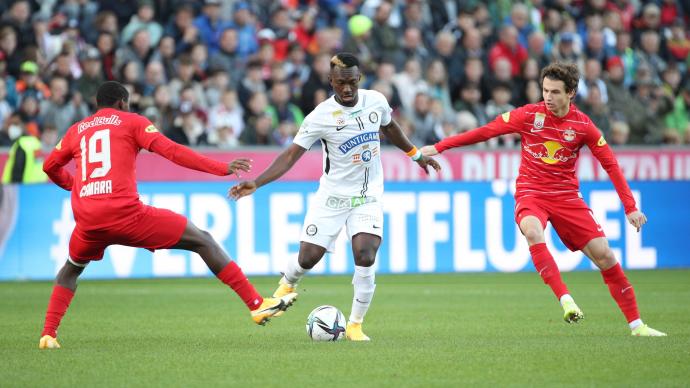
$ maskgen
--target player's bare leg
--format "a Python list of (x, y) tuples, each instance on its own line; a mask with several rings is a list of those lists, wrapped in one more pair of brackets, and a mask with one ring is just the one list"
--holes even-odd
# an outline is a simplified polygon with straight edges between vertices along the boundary
[(354, 290), (352, 308), (346, 329), (346, 338), (355, 341), (368, 341), (371, 339), (362, 332), (362, 323), (371, 303), (376, 286), (374, 265), (377, 252), (381, 242), (381, 237), (367, 233), (359, 233), (352, 237), (352, 244), (353, 254), (355, 261), (355, 271), (352, 282)]
[(641, 321), (633, 287), (628, 280), (621, 267), (609, 246), (607, 239), (602, 237), (598, 237), (590, 241), (581, 251), (599, 267), (604, 281), (607, 285), (612, 296), (625, 316), (633, 335), (636, 336), (666, 336), (666, 334), (651, 328)]
[(52, 349), (61, 348), (57, 340), (57, 330), (63, 317), (71, 302), (77, 287), (77, 279), (84, 269), (85, 265), (74, 262), (68, 260), (58, 273), (56, 277), (56, 281), (49, 302), (46, 313), (44, 327), (39, 344), (39, 349)]
[(544, 230), (542, 223), (536, 216), (528, 215), (520, 220), (519, 226), (528, 243), (530, 251), (535, 268), (544, 281), (552, 290), (554, 294), (559, 301), (564, 311), (564, 320), (569, 323), (574, 323), (584, 318), (583, 313), (569, 293), (566, 285), (562, 280), (559, 269), (545, 243)]
[[(307, 242), (301, 241), (297, 260), (292, 259), (288, 260), (287, 267), (280, 280), (278, 288), (273, 292), (273, 297), (281, 297), (295, 292), (297, 284), (303, 276), (321, 260), (326, 252), (326, 248)], [(275, 316), (279, 316), (283, 313), (279, 313)]]
[(171, 249), (184, 249), (198, 253), (216, 277), (235, 291), (251, 311), (252, 319), (258, 324), (263, 325), (272, 317), (285, 310), (293, 304), (297, 295), (293, 293), (285, 295), (279, 298), (262, 298), (240, 268), (226, 253), (208, 232), (200, 230), (192, 223), (188, 221), (184, 232), (178, 243), (174, 245)]

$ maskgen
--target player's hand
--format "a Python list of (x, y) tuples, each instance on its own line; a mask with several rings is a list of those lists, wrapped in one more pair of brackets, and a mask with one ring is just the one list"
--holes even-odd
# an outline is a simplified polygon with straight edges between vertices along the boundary
[(228, 168), (228, 175), (235, 174), (239, 179), (240, 175), (239, 171), (248, 172), (251, 170), (251, 164), (252, 160), (245, 158), (238, 158), (229, 163)]
[(255, 192), (258, 188), (255, 181), (245, 181), (236, 185), (229, 189), (228, 193), (228, 197), (237, 200), (242, 197), (249, 195)]
[(438, 152), (434, 145), (428, 145), (427, 146), (423, 146), (421, 149), (422, 154), (425, 156), (433, 156), (438, 154)]
[(647, 217), (641, 211), (637, 210), (635, 211), (630, 213), (626, 215), (628, 222), (637, 229), (637, 232), (640, 232), (641, 228), (647, 221)]
[(416, 161), (419, 166), (425, 171), (428, 176), (429, 172), (428, 167), (429, 166), (433, 167), (436, 172), (437, 170), (437, 172), (441, 170), (441, 166), (440, 165), (435, 159), (423, 155), (420, 159)]

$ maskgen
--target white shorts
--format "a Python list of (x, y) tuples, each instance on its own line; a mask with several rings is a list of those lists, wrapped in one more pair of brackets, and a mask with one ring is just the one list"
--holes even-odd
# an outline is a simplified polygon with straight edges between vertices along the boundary
[(380, 198), (372, 197), (358, 197), (346, 198), (331, 196), (326, 193), (317, 192), (310, 205), (306, 215), (300, 240), (326, 248), (328, 252), (333, 252), (335, 241), (343, 226), (347, 226), (347, 234), (350, 241), (357, 233), (367, 233), (382, 237), (383, 233), (383, 213)]

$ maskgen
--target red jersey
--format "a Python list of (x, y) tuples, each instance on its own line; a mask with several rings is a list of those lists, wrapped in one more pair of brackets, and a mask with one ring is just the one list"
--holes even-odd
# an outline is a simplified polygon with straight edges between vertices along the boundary
[[(93, 115), (71, 126), (44, 163), (44, 170), (52, 180), (62, 188), (72, 191), (71, 200), (75, 220), (84, 229), (96, 229), (119, 223), (142, 207), (137, 190), (135, 160), (140, 150), (145, 149), (159, 154), (176, 163), (185, 167), (218, 175), (228, 175), (228, 165), (199, 155), (187, 148), (173, 142), (160, 133), (152, 123), (143, 116), (110, 108), (105, 108), (98, 111)], [(63, 167), (73, 158), (76, 163), (76, 176), (72, 177)]]
[(588, 116), (580, 111), (571, 103), (567, 114), (563, 117), (557, 117), (548, 110), (544, 102), (529, 104), (501, 115), (485, 126), (457, 135), (449, 137), (435, 144), (435, 148), (440, 152), (456, 147), (478, 143), (503, 134), (516, 133), (521, 134), (521, 162), (516, 185), (516, 197), (549, 195), (570, 196), (579, 195), (579, 183), (576, 176), (576, 162), (581, 148), (586, 144), (609, 175), (624, 206), (626, 215), (638, 209), (629, 187), (619, 167), (614, 155), (604, 138)]

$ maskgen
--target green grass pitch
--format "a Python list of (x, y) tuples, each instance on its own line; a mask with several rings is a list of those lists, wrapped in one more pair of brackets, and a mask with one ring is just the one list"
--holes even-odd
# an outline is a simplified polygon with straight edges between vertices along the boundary
[[(372, 343), (313, 343), (305, 333), (306, 316), (315, 306), (332, 303), (348, 315), (353, 291), (348, 276), (307, 276), (299, 287), (300, 299), (286, 314), (261, 327), (254, 325), (239, 298), (214, 279), (194, 279), (83, 281), (59, 331), (62, 350), (39, 351), (37, 345), (51, 286), (48, 282), (0, 283), (0, 387), (41, 386), (275, 386), (286, 387), (331, 386), (525, 386), (688, 386), (690, 382), (690, 270), (662, 270), (654, 271), (627, 271), (636, 291), (643, 318), (650, 325), (669, 334), (667, 338), (633, 338), (597, 272), (565, 273), (564, 278), (586, 317), (581, 324), (569, 325), (561, 321), (562, 310), (536, 273), (419, 275), (377, 276), (378, 288), (364, 327)], [(263, 294), (271, 293), (278, 277), (256, 277), (252, 279)]]

